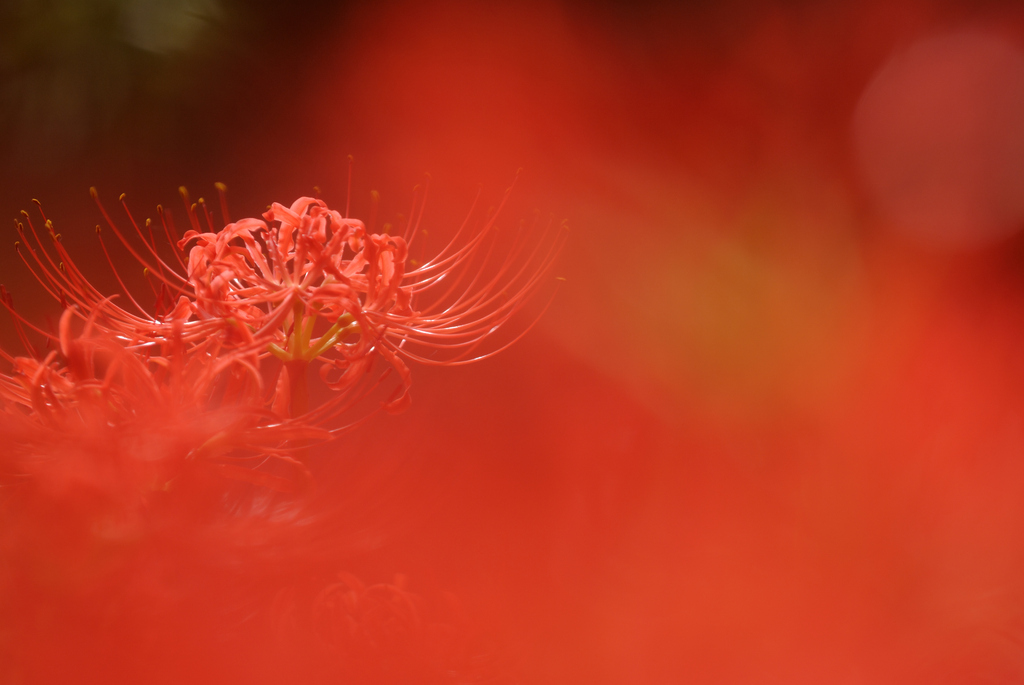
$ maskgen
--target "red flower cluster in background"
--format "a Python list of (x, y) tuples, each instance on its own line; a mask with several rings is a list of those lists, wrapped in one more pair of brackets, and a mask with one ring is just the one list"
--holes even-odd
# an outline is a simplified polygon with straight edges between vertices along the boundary
[[(159, 631), (202, 614), (179, 607), (180, 586), (165, 576), (186, 573), (193, 601), (208, 603), (212, 585), (245, 575), (270, 591), (303, 575), (302, 583), (327, 583), (331, 554), (315, 549), (317, 508), (312, 505), (314, 452), (368, 415), (348, 419), (351, 410), (379, 394), (379, 406), (394, 412), (408, 404), (411, 373), (404, 360), (452, 366), (488, 357), (517, 340), (532, 324), (501, 338), (499, 332), (550, 279), (550, 272), (567, 232), (522, 225), (509, 245), (497, 240), (495, 223), (502, 205), (478, 223), (471, 213), (451, 244), (423, 263), (409, 258), (409, 248), (419, 234), (426, 189), (418, 192), (410, 218), (399, 233), (386, 224), (380, 233), (311, 196), (269, 207), (261, 219), (229, 220), (223, 185), (219, 187), (224, 225), (219, 228), (203, 200), (193, 205), (182, 188), (190, 229), (179, 236), (170, 212), (159, 208), (160, 227), (170, 245), (160, 245), (149, 219), (141, 226), (124, 206), (132, 232), (121, 230), (92, 192), (109, 228), (143, 268), (155, 301), (150, 310), (132, 293), (105, 244), (102, 248), (123, 292), (105, 295), (80, 271), (45, 214), (41, 232), (26, 212), (18, 225), (21, 260), (62, 310), (56, 330), (49, 331), (16, 309), (8, 291), (1, 293), (25, 352), (0, 351), (9, 369), (0, 375), (1, 505), (12, 524), (0, 535), (1, 587), (8, 614), (19, 617), (0, 638), (0, 656), (8, 656), (10, 678), (42, 677), (47, 661), (78, 664), (83, 673), (107, 674), (97, 654), (111, 651), (110, 624), (130, 633), (128, 616), (166, 612), (171, 618)], [(413, 629), (459, 633), (445, 639), (448, 651), (469, 633), (414, 612), (413, 594), (369, 588), (347, 575), (346, 594), (330, 583), (303, 614), (312, 633), (344, 631), (344, 648), (331, 647), (323, 653), (367, 651), (344, 659), (340, 669), (372, 683), (408, 669), (393, 662), (413, 646), (387, 647)], [(59, 633), (38, 623), (70, 606), (92, 614), (105, 638), (79, 655), (61, 645)], [(462, 670), (418, 653), (415, 663), (444, 682)], [(205, 652), (197, 661), (205, 678), (215, 673)], [(260, 591), (239, 600), (259, 606)], [(344, 626), (328, 627), (344, 609)]]

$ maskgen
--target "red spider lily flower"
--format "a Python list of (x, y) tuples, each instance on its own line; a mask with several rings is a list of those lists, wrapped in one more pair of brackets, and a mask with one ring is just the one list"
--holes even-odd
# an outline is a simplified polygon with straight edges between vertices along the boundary
[[(287, 208), (275, 202), (262, 218), (230, 223), (218, 232), (201, 232), (195, 212), (189, 212), (194, 226), (177, 245), (182, 248), (192, 244), (188, 259), (188, 279), (194, 289), (196, 315), (243, 321), (254, 341), (285, 363), (289, 386), (304, 382), (305, 366), (315, 360), (321, 362), (320, 377), (335, 390), (348, 388), (362, 377), (373, 354), (384, 358), (403, 380), (401, 388), (385, 405), (395, 411), (407, 403), (410, 374), (402, 357), (430, 364), (455, 365), (483, 359), (504, 348), (473, 355), (538, 289), (562, 246), (563, 231), (546, 244), (539, 240), (525, 255), (526, 239), (514, 244), (491, 275), (486, 270), (494, 249), (493, 232), (497, 211), (465, 245), (458, 242), (470, 219), (450, 245), (430, 261), (407, 272), (409, 247), (418, 232), (427, 195), (424, 189), (403, 236), (369, 233), (362, 221), (343, 216), (318, 199), (303, 196)], [(329, 406), (313, 410), (320, 422), (337, 410)], [(430, 306), (414, 309), (421, 299), (432, 297)]]
[[(301, 418), (309, 424), (330, 426), (381, 381), (371, 370), (379, 357), (400, 377), (400, 385), (383, 406), (397, 412), (409, 401), (410, 372), (403, 358), (427, 364), (460, 365), (489, 357), (513, 343), (533, 325), (526, 326), (515, 339), (491, 349), (481, 348), (541, 289), (567, 234), (559, 230), (546, 240), (531, 240), (532, 232), (521, 227), (514, 243), (498, 258), (495, 222), (511, 188), (496, 211), (469, 238), (473, 209), (449, 246), (426, 263), (415, 265), (409, 258), (409, 247), (419, 233), (427, 192), (418, 194), (404, 235), (370, 234), (361, 220), (343, 216), (316, 198), (302, 197), (287, 207), (275, 202), (262, 217), (229, 222), (223, 186), (218, 184), (225, 225), (218, 230), (203, 200), (191, 205), (183, 188), (182, 195), (191, 228), (178, 240), (170, 214), (157, 208), (180, 272), (160, 256), (149, 220), (144, 232), (120, 197), (128, 218), (143, 247), (120, 230), (91, 190), (109, 227), (155, 282), (156, 308), (151, 314), (126, 287), (101, 237), (104, 252), (133, 311), (114, 304), (89, 283), (64, 248), (51, 222), (42, 217), (49, 240), (45, 242), (26, 212), (19, 226), (19, 255), (46, 291), (83, 321), (134, 349), (166, 346), (172, 338), (191, 349), (216, 336), (222, 353), (234, 355), (262, 371), (274, 358), (281, 362), (278, 378), (267, 396), (267, 406), (281, 417)], [(323, 383), (336, 392), (332, 400), (310, 409), (307, 404), (306, 368), (316, 360)], [(17, 314), (5, 294), (2, 303), (14, 314), (19, 334), (30, 351), (23, 326), (48, 335)]]

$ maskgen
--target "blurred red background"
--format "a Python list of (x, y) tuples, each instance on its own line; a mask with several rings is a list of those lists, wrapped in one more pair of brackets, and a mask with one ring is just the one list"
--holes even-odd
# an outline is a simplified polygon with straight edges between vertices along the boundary
[[(566, 280), (539, 326), (510, 351), (473, 367), (415, 370), (414, 405), (406, 414), (377, 418), (323, 455), (323, 479), (350, 508), (338, 555), (370, 580), (405, 573), (414, 589), (452, 591), (505, 650), (524, 683), (1007, 683), (1024, 681), (1024, 248), (1020, 192), (1024, 169), (1020, 106), (1024, 15), (1014, 3), (906, 2), (475, 3), (165, 2), (158, 17), (124, 2), (72, 2), (8, 3), (3, 24), (1, 207), (12, 217), (37, 196), (83, 263), (95, 257), (90, 184), (112, 199), (124, 190), (136, 211), (173, 200), (181, 183), (198, 195), (225, 181), (235, 215), (249, 216), (318, 187), (334, 206), (345, 202), (346, 154), (354, 155), (353, 215), (366, 214), (370, 189), (381, 191), (383, 215), (405, 212), (424, 171), (433, 177), (425, 224), (438, 247), (457, 229), (478, 188), (492, 204), (523, 167), (505, 223), (539, 214), (569, 221), (572, 233), (557, 270)], [(0, 254), (1, 277), (23, 308), (44, 307), (12, 250)]]

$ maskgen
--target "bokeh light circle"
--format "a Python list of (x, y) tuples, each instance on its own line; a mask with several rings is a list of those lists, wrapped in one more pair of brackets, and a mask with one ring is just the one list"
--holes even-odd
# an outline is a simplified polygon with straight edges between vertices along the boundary
[(854, 142), (863, 179), (871, 197), (887, 226), (917, 241), (939, 247), (957, 249), (987, 246), (1016, 233), (1024, 220), (1024, 56), (1019, 49), (1004, 39), (973, 30), (925, 37), (892, 57), (876, 74), (860, 98), (853, 120)]

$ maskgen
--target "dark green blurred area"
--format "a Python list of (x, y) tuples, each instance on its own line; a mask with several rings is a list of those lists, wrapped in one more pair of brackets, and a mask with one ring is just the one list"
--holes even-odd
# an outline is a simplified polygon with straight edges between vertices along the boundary
[(287, 83), (308, 59), (342, 5), (335, 2), (284, 3), (229, 0), (10, 0), (0, 5), (0, 149), (5, 187), (0, 204), (4, 209), (17, 196), (35, 186), (34, 194), (48, 194), (50, 184), (73, 168), (79, 171), (77, 183), (83, 187), (98, 181), (85, 176), (137, 177), (144, 169), (162, 178), (164, 170), (173, 176), (217, 156), (242, 123), (273, 118), (272, 84)]

